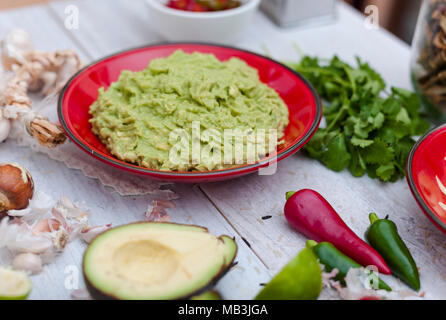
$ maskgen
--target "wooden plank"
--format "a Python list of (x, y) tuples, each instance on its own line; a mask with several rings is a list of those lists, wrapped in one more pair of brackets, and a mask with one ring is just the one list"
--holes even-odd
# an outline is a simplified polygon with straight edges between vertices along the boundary
[[(103, 187), (99, 182), (85, 177), (82, 173), (68, 169), (64, 164), (49, 159), (44, 155), (34, 153), (26, 148), (17, 148), (12, 140), (1, 145), (0, 152), (0, 162), (17, 162), (28, 168), (34, 177), (37, 188), (51, 195), (56, 199), (65, 194), (75, 201), (83, 201), (91, 207), (91, 222), (94, 226), (110, 223), (117, 225), (143, 220), (150, 197), (122, 197), (108, 188)], [(34, 7), (29, 9), (8, 11), (0, 14), (0, 32), (5, 32), (18, 21), (18, 25), (28, 31), (38, 44), (40, 49), (51, 50), (63, 47), (69, 47), (77, 49), (77, 33), (71, 33), (62, 27), (61, 20), (55, 20), (54, 15), (44, 8), (40, 7)], [(192, 185), (178, 185), (175, 189), (182, 197), (176, 202), (177, 207), (169, 210), (173, 222), (204, 225), (217, 235), (221, 234), (238, 235), (210, 203), (200, 190)], [(239, 248), (237, 259), (239, 264), (216, 286), (227, 299), (248, 299), (253, 297), (259, 289), (259, 283), (267, 281), (270, 275), (265, 267), (240, 238), (236, 238)], [(67, 266), (73, 266), (79, 270), (82, 256), (85, 246), (80, 240), (68, 246), (65, 252), (53, 263), (47, 266), (42, 274), (33, 277), (34, 287), (31, 299), (69, 299), (71, 290), (67, 290), (64, 285), (67, 275), (64, 271)], [(88, 51), (83, 57), (86, 61), (91, 61), (93, 57)], [(80, 288), (84, 286), (79, 276)], [(51, 290), (48, 290), (48, 283), (52, 283)]]
[[(92, 225), (101, 225), (111, 223), (115, 226), (132, 222), (144, 220), (144, 214), (151, 197), (122, 197), (112, 190), (104, 187), (97, 181), (85, 177), (82, 173), (68, 169), (64, 164), (55, 161), (42, 154), (37, 154), (26, 148), (16, 148), (14, 141), (7, 141), (0, 149), (0, 163), (9, 162), (17, 162), (27, 168), (31, 173), (35, 181), (36, 189), (47, 193), (56, 199), (65, 194), (74, 201), (83, 202), (89, 206), (91, 214), (90, 220)], [(259, 284), (268, 280), (270, 275), (263, 264), (259, 261), (237, 234), (204, 196), (202, 192), (194, 185), (178, 185), (173, 189), (180, 195), (180, 199), (175, 201), (177, 207), (169, 210), (171, 221), (180, 223), (195, 224), (206, 226), (213, 233), (217, 235), (224, 234), (235, 236), (239, 247), (239, 252), (237, 256), (238, 265), (223, 278), (217, 287), (227, 299), (251, 299), (259, 289)], [(69, 299), (71, 291), (64, 288), (64, 284), (68, 274), (64, 273), (66, 267), (73, 266), (80, 270), (82, 256), (86, 246), (82, 241), (78, 240), (69, 245), (61, 256), (57, 257), (53, 263), (47, 266), (41, 274), (33, 277), (34, 288), (31, 299)], [(83, 282), (79, 274), (80, 288), (84, 287)], [(48, 291), (48, 283), (52, 284)]]
[[(75, 4), (79, 9), (80, 17), (79, 26), (79, 30), (73, 30), (72, 32), (92, 55), (96, 58), (122, 50), (143, 45), (167, 41), (155, 31), (157, 27), (152, 24), (148, 16), (148, 10), (145, 0), (135, 0), (130, 3), (122, 0), (97, 0), (93, 2), (86, 0), (79, 0), (77, 1), (67, 1), (51, 3), (50, 7), (61, 20), (65, 19), (64, 9), (69, 4)], [(263, 14), (257, 14), (248, 28), (238, 36), (234, 43), (237, 46), (242, 48), (261, 52), (263, 49), (264, 39), (270, 39), (277, 36), (277, 27), (271, 23)]]
[(8, 9), (26, 6), (34, 5), (39, 4), (43, 4), (48, 2), (48, 0), (2, 0), (2, 2), (0, 4), (0, 10)]
[(24, 9), (16, 9), (0, 12), (0, 39), (3, 39), (6, 34), (13, 28), (19, 28), (23, 29), (30, 34), (35, 46), (37, 50), (51, 51), (55, 50), (76, 48), (82, 59), (88, 60), (89, 58), (86, 53), (76, 47), (76, 44), (60, 30), (61, 26), (59, 21), (55, 20), (51, 12), (44, 7), (38, 6), (35, 6)]
[(410, 51), (408, 45), (383, 28), (375, 29), (368, 28), (365, 17), (359, 13), (349, 5), (339, 2), (337, 8), (337, 17), (335, 23), (330, 23), (298, 28), (278, 29), (267, 20), (263, 26), (255, 25), (260, 30), (269, 30), (268, 34), (275, 33), (275, 38), (263, 38), (264, 45), (275, 59), (285, 61), (290, 59), (294, 61), (299, 60), (299, 54), (295, 47), (299, 48), (302, 53), (323, 58), (330, 58), (335, 54), (354, 64), (356, 56), (370, 63), (372, 67), (382, 74), (388, 85), (410, 88)]
[[(404, 181), (385, 185), (367, 178), (355, 179), (347, 173), (335, 173), (326, 169), (317, 162), (300, 154), (282, 162), (277, 173), (272, 176), (253, 175), (232, 181), (203, 185), (202, 189), (239, 234), (248, 240), (256, 254), (275, 272), (303, 247), (305, 239), (289, 228), (282, 214), (285, 191), (309, 187), (319, 191), (339, 210), (346, 221), (361, 236), (367, 227), (367, 214), (373, 210), (383, 215), (390, 214), (397, 223), (421, 267), (423, 289), (433, 296), (444, 296), (446, 287), (437, 283), (444, 281), (441, 267), (445, 261), (436, 248), (444, 245), (442, 235), (429, 224), (416, 205)], [(293, 46), (294, 41), (305, 53), (328, 58), (335, 54), (353, 63), (355, 54), (371, 62), (372, 66), (384, 75), (385, 80), (392, 85), (410, 88), (409, 64), (410, 54), (408, 47), (389, 33), (381, 30), (368, 29), (364, 24), (364, 18), (345, 5), (339, 5), (337, 23), (304, 28), (280, 29), (259, 13), (252, 24), (235, 44), (260, 53), (266, 45), (273, 57), (282, 60), (296, 60), (298, 56)], [(87, 1), (78, 1), (80, 12), (84, 12), (87, 25), (82, 24), (77, 38), (95, 57), (118, 50), (126, 46), (137, 46), (152, 40), (153, 29), (149, 29), (144, 19), (145, 13), (142, 2), (132, 4), (136, 10), (113, 1), (113, 10), (104, 9), (108, 20), (123, 19), (114, 10), (132, 12), (132, 20), (138, 21), (139, 27), (134, 27), (133, 22), (127, 21), (118, 27), (102, 23), (93, 30), (92, 25), (99, 15), (93, 15)], [(59, 3), (51, 6), (60, 17), (62, 10)], [(264, 215), (272, 215), (273, 219), (261, 220)], [(397, 284), (394, 279), (386, 279), (392, 284)], [(127, 34), (127, 30), (131, 30), (133, 34)], [(443, 277), (438, 281), (438, 275)]]
[(80, 0), (76, 1), (66, 1), (51, 3), (49, 6), (55, 15), (62, 21), (66, 20), (65, 8), (69, 5), (74, 5), (78, 7), (79, 11), (79, 30), (66, 30), (71, 33), (91, 55), (95, 59), (129, 48), (162, 41), (162, 39), (148, 23), (147, 8), (144, 1), (136, 1), (126, 2), (115, 0), (97, 0), (93, 1), (85, 0)]

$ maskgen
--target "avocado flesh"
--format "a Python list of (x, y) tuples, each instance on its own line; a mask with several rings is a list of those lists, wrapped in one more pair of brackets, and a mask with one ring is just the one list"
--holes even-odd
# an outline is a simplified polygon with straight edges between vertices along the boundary
[(231, 265), (237, 252), (237, 246), (234, 240), (226, 236), (216, 237), (209, 233), (207, 229), (201, 227), (168, 223), (147, 222), (127, 225), (111, 229), (96, 237), (86, 250), (83, 263), (85, 279), (93, 297), (103, 298), (139, 300), (156, 300), (188, 298), (202, 291), (224, 274)]

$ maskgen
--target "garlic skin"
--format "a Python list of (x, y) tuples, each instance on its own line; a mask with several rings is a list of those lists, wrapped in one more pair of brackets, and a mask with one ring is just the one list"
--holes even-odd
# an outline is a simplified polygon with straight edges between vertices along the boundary
[(9, 135), (11, 128), (11, 124), (10, 120), (5, 118), (0, 114), (0, 143), (6, 140), (6, 139)]
[[(4, 69), (9, 72), (4, 72), (0, 79), (0, 107), (6, 108), (11, 107), (20, 109), (19, 113), (13, 112), (24, 125), (22, 131), (36, 139), (42, 146), (52, 148), (67, 141), (65, 134), (60, 124), (52, 122), (32, 109), (32, 99), (28, 96), (29, 91), (43, 91), (46, 96), (50, 94), (59, 92), (71, 76), (79, 70), (83, 64), (76, 52), (72, 50), (61, 50), (53, 52), (36, 51), (30, 37), (23, 29), (12, 29), (0, 43), (0, 52)], [(10, 118), (8, 112), (4, 112), (3, 117)]]
[(42, 270), (42, 261), (39, 255), (38, 255), (31, 253), (21, 253), (16, 256), (13, 260), (12, 265), (14, 270), (25, 271), (30, 273), (31, 274), (39, 274)]
[(79, 290), (74, 290), (71, 294), (71, 298), (75, 300), (92, 300), (92, 299), (88, 291), (89, 290), (83, 289), (77, 289)]
[(63, 230), (58, 230), (60, 231), (55, 232), (53, 237), (52, 238), (53, 246), (55, 251), (57, 252), (61, 252), (64, 250), (70, 239), (68, 233)]
[(111, 228), (112, 225), (111, 224), (107, 224), (107, 225), (91, 227), (87, 227), (82, 230), (80, 234), (81, 234), (81, 238), (87, 243), (91, 243), (92, 240), (97, 236), (110, 228)]
[(36, 190), (33, 195), (32, 200), (31, 198), (27, 208), (20, 210), (9, 210), (7, 214), (11, 217), (15, 217), (21, 219), (29, 225), (33, 225), (37, 222), (43, 219), (48, 217), (47, 214), (56, 204), (56, 202), (53, 198), (39, 190)]
[(7, 70), (12, 70), (13, 65), (25, 63), (26, 59), (26, 54), (34, 49), (33, 43), (28, 33), (21, 29), (12, 29), (1, 42), (0, 47), (2, 51), (2, 62)]
[(176, 207), (175, 203), (172, 202), (168, 200), (152, 200), (152, 201), (148, 206), (147, 210), (145, 214), (146, 218), (146, 221), (157, 221), (166, 222), (170, 221), (170, 217), (166, 209), (170, 208), (174, 208)]
[[(35, 275), (42, 270), (42, 266), (53, 262), (57, 255), (62, 252), (71, 241), (82, 237), (87, 241), (92, 239), (96, 235), (112, 225), (93, 227), (88, 227), (88, 209), (80, 206), (64, 196), (58, 201), (40, 191), (37, 191), (25, 209), (10, 210), (5, 212), (0, 212), (0, 261), (9, 265), (13, 265), (15, 269), (24, 270)], [(7, 164), (21, 172), (21, 181), (32, 181), (25, 170), (21, 170), (16, 164)], [(7, 217), (1, 218), (6, 212)], [(0, 197), (4, 195), (0, 191)]]
[(0, 164), (0, 212), (4, 212), (10, 210), (18, 210), (26, 208), (29, 204), (30, 200), (33, 196), (34, 188), (34, 183), (30, 174), (27, 170), (15, 163)]
[(61, 224), (58, 220), (51, 218), (49, 219), (45, 219), (38, 221), (32, 229), (32, 234), (35, 235), (39, 235), (39, 234), (48, 232), (49, 233), (60, 230)]

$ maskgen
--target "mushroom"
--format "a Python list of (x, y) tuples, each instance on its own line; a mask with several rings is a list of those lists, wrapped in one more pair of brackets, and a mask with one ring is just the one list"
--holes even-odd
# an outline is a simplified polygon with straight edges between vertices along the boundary
[(34, 189), (34, 183), (30, 174), (26, 169), (15, 163), (0, 164), (0, 214), (8, 211), (9, 210), (18, 210), (25, 209), (29, 204), (29, 202), (33, 195)]
[(446, 86), (446, 0), (430, 0), (423, 21), (423, 27), (419, 29), (422, 33), (416, 45), (419, 49), (417, 56), (417, 62), (418, 66), (414, 70), (414, 78), (417, 82), (417, 86), (420, 92), (430, 103), (442, 110), (446, 110), (446, 93), (444, 89)]

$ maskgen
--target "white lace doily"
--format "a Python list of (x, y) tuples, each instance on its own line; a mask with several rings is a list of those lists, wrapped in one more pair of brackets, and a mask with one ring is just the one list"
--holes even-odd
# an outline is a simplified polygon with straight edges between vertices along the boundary
[[(68, 140), (63, 144), (51, 149), (39, 145), (37, 141), (28, 135), (25, 128), (18, 122), (16, 122), (11, 133), (11, 137), (16, 139), (19, 145), (30, 147), (32, 150), (46, 154), (52, 159), (65, 163), (68, 168), (82, 171), (84, 175), (90, 178), (98, 179), (104, 185), (110, 187), (117, 191), (120, 195), (127, 196), (145, 195), (149, 194), (164, 199), (173, 199), (177, 198), (176, 194), (170, 190), (160, 188), (170, 183), (160, 181), (156, 181), (146, 177), (142, 177), (118, 170), (91, 157), (78, 148), (75, 144)], [(57, 96), (50, 96), (41, 101), (33, 104), (33, 112), (37, 112), (42, 115), (57, 123)]]

